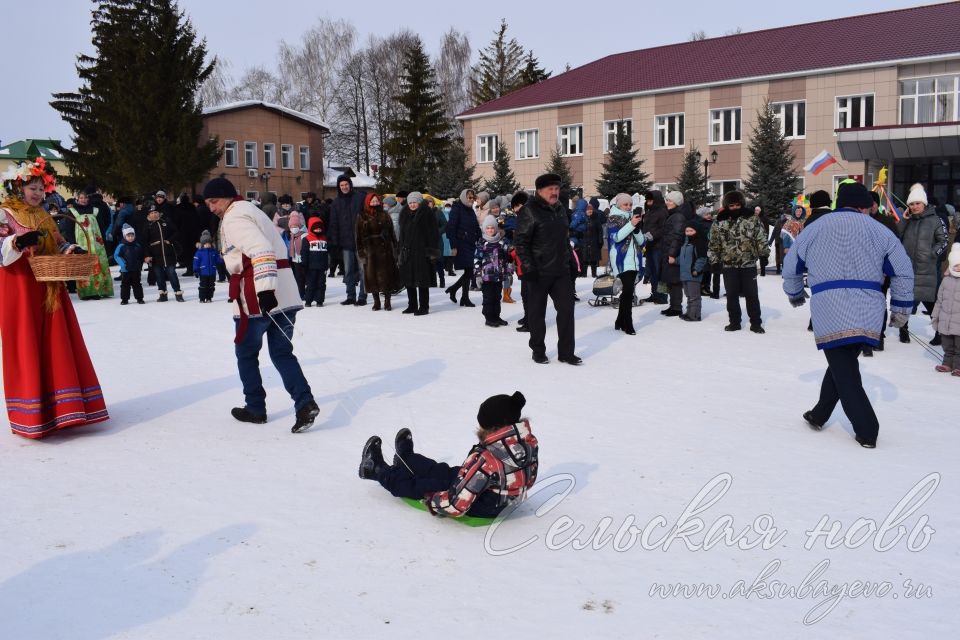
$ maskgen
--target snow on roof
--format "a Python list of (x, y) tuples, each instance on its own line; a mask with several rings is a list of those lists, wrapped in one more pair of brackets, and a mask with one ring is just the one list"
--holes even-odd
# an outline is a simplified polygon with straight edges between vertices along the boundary
[(254, 100), (245, 100), (204, 108), (202, 114), (207, 115), (259, 106), (276, 112), (280, 112), (286, 115), (324, 129), (330, 131), (329, 125), (317, 118), (278, 104)]
[(325, 166), (323, 182), (324, 187), (337, 187), (337, 178), (344, 173), (350, 175), (354, 188), (361, 189), (370, 189), (375, 188), (377, 181), (376, 179), (363, 172), (357, 171), (351, 167), (339, 166)]

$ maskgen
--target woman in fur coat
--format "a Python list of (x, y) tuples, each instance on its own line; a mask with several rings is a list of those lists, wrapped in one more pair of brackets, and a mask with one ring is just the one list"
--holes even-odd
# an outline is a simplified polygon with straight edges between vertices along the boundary
[(381, 309), (380, 293), (384, 294), (384, 310), (391, 310), (391, 294), (396, 287), (398, 279), (397, 264), (397, 241), (391, 216), (382, 208), (382, 200), (377, 193), (369, 193), (365, 199), (362, 214), (358, 217), (356, 229), (356, 240), (357, 254), (363, 265), (364, 282), (366, 291), (373, 294), (374, 301), (372, 309), (376, 311)]

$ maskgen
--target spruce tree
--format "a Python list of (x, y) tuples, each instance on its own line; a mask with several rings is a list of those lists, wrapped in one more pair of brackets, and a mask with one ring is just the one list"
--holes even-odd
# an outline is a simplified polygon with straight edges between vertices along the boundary
[(642, 171), (643, 159), (638, 158), (638, 152), (635, 148), (623, 122), (617, 123), (617, 129), (614, 146), (610, 151), (606, 161), (602, 164), (603, 170), (596, 184), (598, 192), (606, 197), (611, 198), (620, 193), (632, 194), (637, 193), (643, 193), (649, 189), (651, 184), (648, 180), (648, 174)]
[[(451, 143), (449, 136), (451, 125), (446, 119), (433, 68), (424, 50), (422, 41), (417, 36), (406, 52), (400, 93), (396, 99), (399, 105), (398, 115), (386, 124), (390, 135), (385, 146), (392, 165), (384, 168), (382, 178), (385, 185), (395, 187), (403, 178), (408, 160), (415, 158), (423, 165), (422, 173), (428, 175), (438, 168)], [(420, 175), (420, 170), (407, 172), (411, 175)]]
[(560, 189), (562, 193), (571, 193), (573, 186), (573, 177), (571, 169), (563, 156), (561, 155), (559, 145), (552, 150), (545, 168), (545, 173), (552, 173), (558, 175), (561, 180)]
[(174, 0), (96, 0), (91, 22), (95, 52), (92, 56), (78, 55), (76, 67), (81, 84), (77, 92), (55, 93), (51, 105), (73, 129), (73, 149), (61, 149), (71, 176), (63, 181), (75, 189), (92, 183), (110, 193), (145, 193), (162, 187), (178, 189), (197, 183), (215, 166), (221, 151), (217, 140), (199, 141), (203, 123), (199, 89), (214, 69), (216, 61), (206, 62), (206, 41), (198, 40), (192, 25)]
[(473, 76), (471, 92), (471, 98), (474, 105), (479, 105), (511, 92), (520, 86), (524, 60), (524, 50), (515, 38), (506, 39), (507, 21), (503, 18), (495, 39), (484, 49), (480, 51), (478, 63), (472, 68)]
[(552, 74), (546, 71), (542, 68), (538, 59), (534, 57), (532, 50), (527, 53), (524, 67), (521, 71), (517, 88), (521, 88), (527, 86), (540, 82), (549, 78)]
[(675, 178), (677, 190), (683, 193), (686, 202), (695, 209), (701, 206), (711, 204), (716, 197), (708, 187), (697, 147), (691, 147), (684, 156), (680, 175)]
[(767, 211), (778, 215), (786, 209), (797, 194), (796, 185), (796, 177), (799, 173), (795, 166), (796, 157), (784, 135), (768, 101), (758, 111), (756, 124), (753, 129), (749, 147), (750, 156), (748, 165), (749, 173), (744, 183), (744, 190), (753, 200)]
[(431, 194), (440, 197), (456, 197), (465, 189), (478, 190), (478, 181), (474, 176), (476, 168), (474, 164), (469, 163), (462, 141), (457, 140), (451, 144), (444, 159), (434, 173), (429, 177), (428, 186)]
[(497, 145), (496, 158), (493, 165), (494, 173), (492, 178), (485, 181), (484, 189), (489, 192), (491, 196), (496, 195), (512, 195), (521, 189), (521, 185), (516, 180), (515, 175), (510, 167), (510, 157), (506, 145), (501, 141)]

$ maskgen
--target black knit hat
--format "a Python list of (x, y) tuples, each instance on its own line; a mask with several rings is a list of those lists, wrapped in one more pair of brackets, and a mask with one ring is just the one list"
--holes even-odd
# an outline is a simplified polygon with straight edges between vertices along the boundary
[(521, 412), (526, 402), (524, 395), (518, 391), (509, 396), (503, 394), (490, 397), (481, 404), (477, 416), (478, 424), (485, 429), (492, 429), (517, 423), (521, 417)]
[(293, 199), (291, 195), (287, 194), (282, 194), (278, 200), (278, 204), (293, 204)]
[(519, 205), (524, 205), (528, 202), (529, 198), (528, 194), (524, 191), (520, 191), (512, 197), (510, 206), (513, 208)]
[(740, 191), (735, 190), (727, 192), (723, 195), (722, 204), (723, 208), (729, 208), (733, 204), (738, 204), (742, 207), (745, 207), (745, 199), (743, 195)]
[(864, 209), (871, 208), (873, 204), (873, 200), (866, 186), (858, 182), (842, 184), (838, 191), (837, 200), (836, 204), (837, 208), (847, 208)]
[(210, 180), (203, 188), (203, 199), (220, 198), (233, 198), (238, 196), (237, 192), (234, 186), (228, 179), (222, 177), (218, 177)]
[(562, 183), (562, 178), (558, 175), (554, 173), (547, 173), (537, 177), (535, 181), (535, 188), (538, 190), (550, 186), (560, 186)]
[(823, 190), (819, 190), (813, 193), (812, 193), (809, 199), (811, 208), (814, 209), (826, 207), (831, 207), (831, 197), (829, 193)]

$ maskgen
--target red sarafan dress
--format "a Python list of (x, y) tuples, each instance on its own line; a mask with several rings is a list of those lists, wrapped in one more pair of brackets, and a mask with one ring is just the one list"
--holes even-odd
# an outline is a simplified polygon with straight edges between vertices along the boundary
[(19, 199), (9, 199), (0, 204), (0, 328), (0, 348), (2, 352), (4, 393), (8, 418), (13, 433), (29, 438), (41, 438), (59, 429), (104, 421), (109, 417), (98, 379), (87, 351), (71, 301), (62, 282), (37, 282), (27, 259), (27, 252), (19, 253), (13, 243), (14, 237), (32, 230), (41, 230), (40, 245), (33, 249), (39, 256), (65, 251), (66, 245), (58, 233), (52, 218), (40, 208), (28, 206)]

